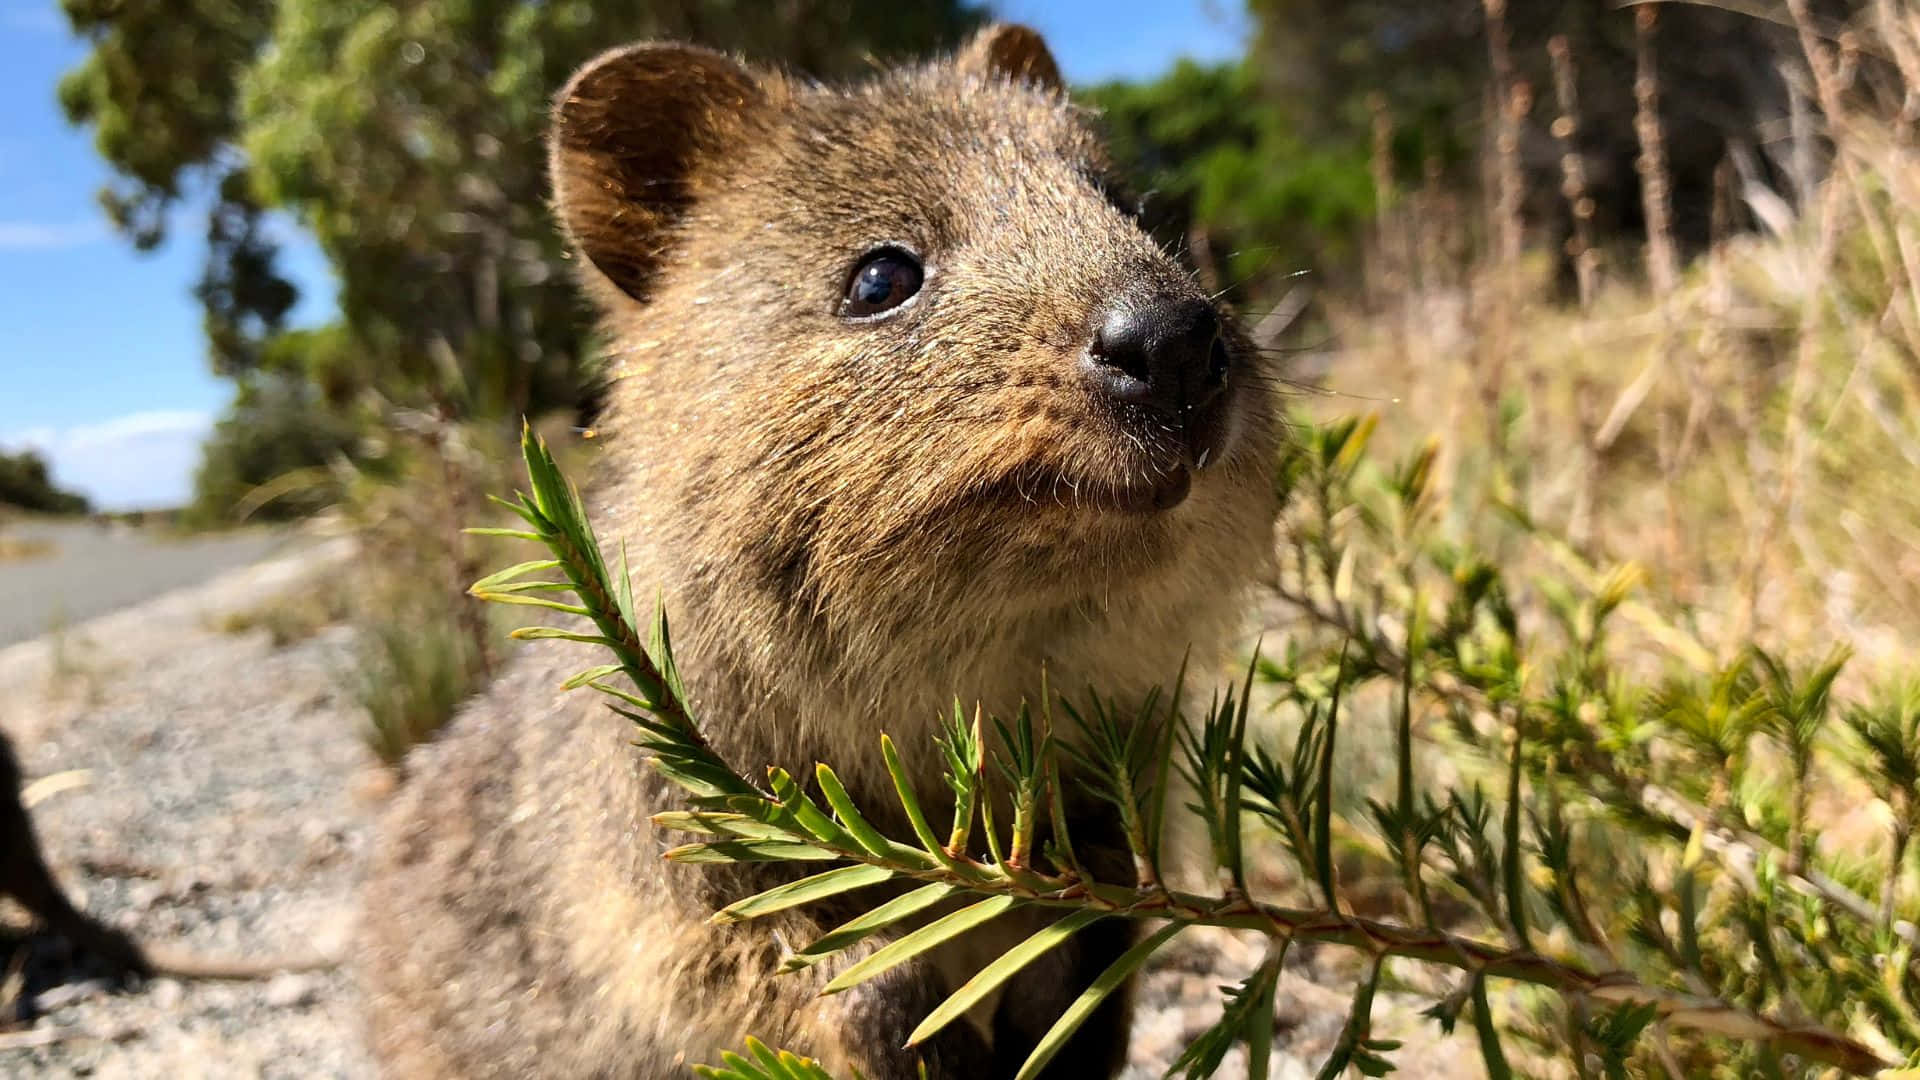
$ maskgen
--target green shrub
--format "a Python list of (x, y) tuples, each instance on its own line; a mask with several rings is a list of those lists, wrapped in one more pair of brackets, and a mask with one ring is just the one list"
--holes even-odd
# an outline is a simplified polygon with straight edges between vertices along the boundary
[(366, 742), (383, 764), (399, 769), (408, 751), (438, 730), (479, 683), (481, 658), (473, 644), (456, 629), (451, 621), (407, 617), (361, 623), (354, 668), (354, 698), (367, 714)]
[(294, 379), (265, 375), (244, 382), (234, 403), (218, 422), (204, 446), (187, 520), (205, 528), (232, 523), (241, 518), (289, 519), (304, 516), (339, 502), (356, 471), (384, 466), (370, 438), (370, 422), (346, 409), (330, 405), (316, 388)]
[(358, 476), (339, 508), (358, 536), (365, 573), (353, 584), (349, 620), (359, 635), (350, 680), (367, 715), (366, 739), (380, 761), (402, 770), (407, 749), (435, 733), (493, 673), (498, 636), (511, 625), (504, 610), (488, 607), (469, 595), (467, 587), (499, 553), (499, 541), (469, 534), (465, 527), (490, 516), (486, 493), (505, 486), (507, 443), (492, 426), (443, 423), (409, 413), (393, 426), (395, 440), (388, 473)]
[(91, 505), (84, 496), (57, 488), (53, 483), (45, 460), (34, 450), (24, 450), (14, 454), (0, 453), (0, 506), (8, 506), (29, 511), (58, 514), (82, 514), (89, 511)]

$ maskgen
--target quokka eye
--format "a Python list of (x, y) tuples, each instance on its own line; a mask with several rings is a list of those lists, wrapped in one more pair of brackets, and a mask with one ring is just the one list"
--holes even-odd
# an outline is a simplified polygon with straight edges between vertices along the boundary
[(919, 292), (924, 281), (924, 271), (919, 259), (910, 253), (895, 247), (880, 247), (866, 254), (852, 273), (841, 309), (841, 315), (851, 318), (877, 316), (899, 307)]

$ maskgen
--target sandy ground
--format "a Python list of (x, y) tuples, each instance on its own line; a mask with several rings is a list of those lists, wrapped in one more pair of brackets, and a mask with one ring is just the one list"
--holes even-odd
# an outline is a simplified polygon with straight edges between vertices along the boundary
[[(29, 778), (80, 769), (82, 782), (39, 803), (33, 812), (56, 872), (84, 908), (146, 941), (177, 944), (219, 958), (345, 953), (356, 917), (354, 896), (379, 783), (358, 731), (359, 716), (341, 686), (352, 638), (343, 626), (276, 650), (263, 630), (230, 636), (212, 628), (221, 612), (253, 608), (288, 589), (319, 588), (352, 549), (336, 539), (76, 625), (59, 635), (0, 648), (0, 727), (14, 738)], [(115, 993), (45, 955), (53, 948), (43, 940), (26, 973), (25, 1020), (0, 1015), (0, 1077), (373, 1077), (361, 1034), (361, 1000), (349, 976), (339, 971), (230, 983), (159, 980)], [(1218, 1015), (1221, 985), (1239, 980), (1258, 960), (1259, 942), (1190, 930), (1143, 983), (1127, 1080), (1153, 1078)], [(1350, 991), (1348, 953), (1300, 950), (1291, 955), (1279, 996), (1273, 1078), (1311, 1078), (1338, 1036)], [(1466, 1042), (1442, 1043), (1413, 1000), (1386, 994), (1376, 1008), (1376, 1035), (1411, 1040), (1394, 1058), (1411, 1077), (1478, 1076), (1477, 1056)], [(1218, 1075), (1245, 1076), (1237, 1050)]]

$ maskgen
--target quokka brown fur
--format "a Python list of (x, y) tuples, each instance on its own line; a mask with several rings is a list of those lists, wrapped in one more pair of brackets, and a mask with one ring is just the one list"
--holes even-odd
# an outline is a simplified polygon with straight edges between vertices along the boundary
[[(941, 791), (933, 723), (958, 698), (1008, 716), (1049, 682), (1135, 701), (1223, 643), (1271, 548), (1273, 416), (1260, 357), (1233, 323), (1119, 206), (1090, 117), (1066, 100), (1053, 59), (1029, 29), (988, 27), (956, 57), (844, 87), (817, 86), (682, 44), (640, 44), (589, 63), (557, 97), (550, 145), (555, 204), (610, 342), (608, 410), (586, 497), (605, 539), (626, 542), (635, 583), (665, 596), (695, 709), (717, 750), (743, 770), (831, 761), (864, 808), (892, 805), (876, 742), (885, 729), (910, 753), (929, 802)], [(1023, 972), (998, 998), (916, 1051), (901, 1049), (909, 1030), (984, 960), (1045, 918), (1007, 915), (975, 944), (904, 966), (847, 994), (817, 996), (834, 965), (776, 977), (781, 958), (860, 909), (833, 903), (731, 927), (708, 924), (715, 907), (792, 876), (791, 868), (670, 866), (659, 853), (686, 838), (655, 831), (648, 818), (676, 801), (634, 748), (628, 722), (558, 684), (590, 659), (573, 647), (527, 647), (494, 686), (412, 759), (411, 778), (385, 816), (367, 895), (364, 971), (376, 1048), (390, 1076), (670, 1076), (755, 1036), (871, 1078), (1010, 1076), (1066, 1004), (1129, 942), (1124, 928), (1097, 925)], [(1057, 1060), (1050, 1076), (1110, 1076), (1124, 1059), (1128, 1008), (1119, 995)], [(1088, 807), (1071, 824), (1078, 845), (1106, 830), (1108, 815)]]

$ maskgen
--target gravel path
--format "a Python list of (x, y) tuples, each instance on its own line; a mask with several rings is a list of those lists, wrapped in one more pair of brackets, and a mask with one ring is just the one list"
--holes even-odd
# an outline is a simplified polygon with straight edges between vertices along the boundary
[[(56, 872), (83, 907), (145, 942), (182, 945), (201, 955), (227, 957), (342, 955), (352, 935), (358, 874), (382, 777), (359, 740), (359, 716), (341, 688), (351, 640), (344, 627), (275, 650), (263, 630), (233, 636), (211, 629), (219, 613), (250, 609), (287, 590), (318, 587), (352, 551), (337, 539), (93, 620), (60, 635), (0, 649), (0, 727), (14, 739), (28, 777), (87, 769), (85, 783), (47, 797), (32, 811)], [(131, 991), (108, 993), (82, 979), (51, 990), (52, 1006), (26, 1026), (0, 1014), (0, 1043), (45, 1040), (43, 1045), (0, 1049), (0, 1076), (372, 1078), (362, 1040), (359, 996), (346, 973), (335, 971), (229, 983), (159, 979)], [(1138, 994), (1139, 1012), (1126, 1080), (1157, 1078), (1187, 1043), (1218, 1016), (1221, 985), (1237, 981), (1259, 961), (1259, 940), (1194, 929), (1150, 971)], [(1350, 953), (1299, 950), (1280, 986), (1273, 1078), (1312, 1078), (1340, 1032), (1351, 988)], [(1384, 994), (1375, 1011), (1375, 1035), (1410, 1039), (1394, 1058), (1410, 1077), (1479, 1076), (1477, 1056), (1468, 1042), (1442, 1042), (1411, 999)], [(47, 989), (48, 948), (43, 942), (28, 970), (28, 996)], [(1218, 1076), (1245, 1077), (1243, 1056), (1234, 1050)]]
[[(1253, 934), (1198, 928), (1188, 930), (1149, 966), (1136, 993), (1136, 1013), (1128, 1064), (1120, 1080), (1159, 1080), (1188, 1045), (1219, 1019), (1223, 986), (1240, 983), (1261, 961), (1266, 939)], [(1347, 949), (1297, 947), (1289, 953), (1275, 996), (1275, 1039), (1267, 1073), (1272, 1080), (1314, 1080), (1343, 1032), (1359, 973), (1356, 953)], [(1432, 1000), (1383, 990), (1375, 1000), (1370, 1037), (1404, 1044), (1386, 1056), (1398, 1067), (1392, 1076), (1406, 1080), (1484, 1077), (1478, 1050), (1468, 1033), (1470, 1019), (1454, 1037), (1442, 1037), (1435, 1024), (1420, 1014)], [(1214, 1080), (1246, 1080), (1245, 1049), (1230, 1049)]]
[[(342, 628), (275, 651), (263, 631), (228, 636), (211, 628), (213, 616), (310, 583), (349, 552), (338, 540), (83, 624), (60, 636), (0, 649), (0, 725), (13, 737), (28, 776), (84, 768), (86, 783), (52, 795), (33, 809), (36, 823), (57, 874), (80, 905), (145, 942), (174, 944), (212, 957), (339, 955), (351, 934), (357, 873), (372, 806), (350, 794), (372, 767), (356, 733), (357, 715), (338, 689), (349, 642)], [(49, 1011), (16, 1039), (47, 1038), (48, 1046), (0, 1051), (0, 1076), (197, 1077), (257, 1076), (364, 1077), (372, 1071), (358, 1039), (358, 1001), (345, 975), (336, 971), (231, 983), (154, 980), (133, 993), (88, 994), (84, 981), (54, 992), (84, 996)]]

